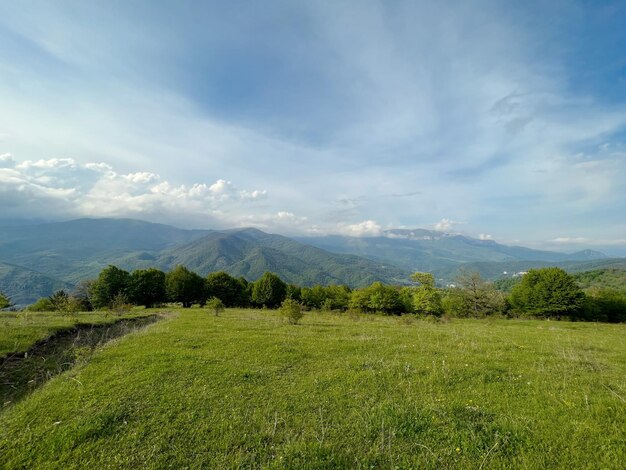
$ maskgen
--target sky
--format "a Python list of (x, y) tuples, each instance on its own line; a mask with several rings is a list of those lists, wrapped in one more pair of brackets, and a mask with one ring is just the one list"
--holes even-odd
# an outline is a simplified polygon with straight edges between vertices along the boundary
[(0, 1), (0, 219), (65, 220), (78, 217), (128, 217), (192, 228), (256, 227), (285, 235), (341, 234), (372, 237), (389, 228), (430, 228), (513, 244), (566, 251), (591, 248), (626, 256), (626, 2), (622, 1), (346, 1), (123, 1), (91, 2), (62, 0), (45, 2)]

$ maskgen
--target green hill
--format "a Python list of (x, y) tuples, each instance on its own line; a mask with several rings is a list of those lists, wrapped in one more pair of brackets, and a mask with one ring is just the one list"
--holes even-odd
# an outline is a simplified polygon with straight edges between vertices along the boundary
[(0, 292), (3, 292), (10, 296), (12, 303), (17, 306), (21, 306), (29, 304), (41, 297), (48, 296), (54, 292), (61, 289), (71, 289), (72, 285), (57, 279), (23, 267), (14, 265), (7, 263), (0, 262)]
[(203, 275), (215, 270), (224, 270), (234, 276), (243, 276), (250, 280), (258, 279), (266, 270), (276, 272), (286, 281), (303, 285), (340, 283), (355, 287), (365, 285), (375, 281), (394, 283), (405, 283), (409, 273), (399, 268), (351, 255), (334, 254), (324, 250), (300, 243), (284, 236), (268, 234), (256, 229), (243, 229), (221, 232), (215, 232), (185, 245), (168, 250), (157, 260), (158, 265), (167, 268), (182, 264)]
[(578, 273), (575, 276), (579, 284), (583, 289), (598, 288), (606, 288), (618, 290), (626, 294), (626, 263), (623, 263), (621, 268), (613, 267), (611, 268), (599, 269)]
[(411, 271), (433, 272), (441, 282), (452, 282), (461, 270), (476, 270), (488, 279), (496, 279), (534, 267), (559, 266), (573, 272), (626, 265), (624, 259), (608, 259), (601, 253), (588, 250), (572, 254), (550, 252), (502, 245), (490, 240), (479, 240), (468, 237), (426, 230), (390, 230), (380, 237), (361, 238), (337, 236), (294, 239), (253, 229), (221, 230), (188, 230), (131, 219), (79, 219), (66, 222), (0, 226), (0, 260), (13, 268), (5, 269), (4, 282), (0, 287), (13, 298), (28, 303), (43, 295), (50, 295), (54, 289), (67, 287), (95, 276), (110, 263), (127, 270), (152, 267), (168, 270), (181, 263), (202, 275), (219, 269), (254, 281), (266, 271), (276, 272), (286, 281), (303, 285), (341, 283), (356, 287), (379, 281), (390, 283), (405, 283)]
[(405, 230), (387, 230), (379, 237), (352, 237), (336, 235), (320, 237), (302, 237), (297, 240), (332, 252), (352, 254), (391, 263), (411, 271), (423, 271), (436, 273), (441, 276), (448, 272), (452, 272), (460, 265), (466, 263), (487, 262), (491, 263), (520, 261), (563, 262), (580, 262), (607, 258), (603, 253), (591, 250), (585, 250), (570, 254), (557, 252), (537, 250), (523, 247), (502, 245), (492, 240), (481, 240), (461, 235), (421, 229)]
[(161, 224), (156, 224), (130, 219), (79, 219), (65, 222), (9, 227), (0, 227), (0, 260), (41, 272), (70, 283), (75, 283), (83, 279), (92, 277), (109, 264), (119, 264), (131, 269), (152, 266), (159, 253), (164, 249), (199, 238), (210, 232), (202, 230), (185, 230)]
[[(391, 283), (405, 283), (409, 273), (405, 270), (356, 256), (331, 253), (282, 236), (269, 234), (253, 229), (219, 231), (203, 230), (184, 230), (169, 226), (128, 219), (80, 219), (67, 222), (0, 227), (0, 258), (20, 272), (20, 281), (11, 280), (18, 274), (8, 276), (3, 290), (14, 299), (20, 299), (20, 304), (33, 302), (42, 295), (49, 295), (57, 288), (68, 288), (82, 280), (96, 277), (101, 270), (111, 263), (127, 270), (152, 267), (168, 270), (181, 263), (203, 275), (215, 270), (224, 270), (236, 276), (243, 276), (254, 281), (266, 271), (276, 272), (287, 281), (304, 285), (338, 283), (354, 286), (361, 286), (378, 280)], [(25, 275), (36, 271), (40, 276)]]

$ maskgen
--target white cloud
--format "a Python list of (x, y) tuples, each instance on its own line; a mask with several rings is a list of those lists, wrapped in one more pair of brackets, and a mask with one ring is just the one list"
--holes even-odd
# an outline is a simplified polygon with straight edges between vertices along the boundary
[(340, 226), (338, 230), (340, 234), (341, 233), (345, 235), (358, 237), (375, 236), (379, 236), (382, 234), (383, 230), (380, 224), (373, 220), (366, 220), (359, 223)]
[[(4, 216), (17, 217), (27, 212), (30, 216), (49, 218), (91, 216), (97, 217), (110, 216), (140, 217), (155, 218), (161, 221), (176, 221), (188, 225), (202, 216), (208, 217), (211, 223), (226, 226), (237, 223), (240, 217), (246, 217), (242, 202), (261, 199), (267, 195), (267, 190), (239, 190), (229, 181), (220, 178), (212, 184), (197, 183), (190, 186), (174, 185), (151, 172), (118, 173), (107, 163), (93, 163), (79, 164), (71, 159), (51, 159), (29, 160), (16, 163), (10, 155), (4, 154), (0, 158), (0, 197), (4, 204)], [(278, 219), (287, 220), (286, 213), (279, 213)]]
[(462, 224), (464, 223), (462, 222), (455, 221), (447, 218), (442, 218), (440, 221), (434, 224), (434, 229), (437, 231), (445, 232), (449, 232), (453, 230), (455, 226)]
[(481, 233), (478, 238), (481, 240), (493, 240), (493, 239), (492, 235), (483, 233)]
[(6, 153), (4, 154), (0, 154), (0, 168), (12, 168), (15, 166), (15, 162), (11, 154), (10, 153)]
[[(262, 11), (206, 14), (207, 5), (177, 12), (175, 25), (168, 6), (139, 21), (122, 3), (114, 8), (85, 4), (0, 5), (0, 30), (17, 39), (0, 57), (0, 149), (31, 160), (28, 168), (0, 173), (1, 185), (13, 184), (14, 194), (2, 193), (2, 208), (19, 207), (23, 214), (132, 214), (181, 220), (194, 225), (205, 224), (207, 214), (226, 224), (260, 223), (270, 227), (282, 223), (278, 213), (307, 214), (299, 229), (379, 234), (361, 220), (418, 228), (447, 215), (432, 227), (442, 231), (454, 230), (458, 220), (465, 220), (472, 232), (487, 231), (500, 237), (548, 240), (563, 232), (584, 234), (589, 240), (626, 233), (620, 225), (626, 196), (624, 152), (616, 137), (626, 128), (624, 102), (607, 103), (601, 93), (580, 97), (569, 86), (579, 70), (565, 70), (566, 61), (555, 53), (571, 34), (559, 35), (559, 25), (528, 19), (533, 7), (511, 7), (501, 2), (422, 2), (310, 2), (291, 9), (301, 28), (283, 28), (284, 4), (271, 4)], [(570, 25), (568, 1), (546, 7)], [(7, 153), (0, 157), (0, 169), (15, 169), (16, 162)], [(413, 194), (419, 187), (420, 198), (382, 196)], [(269, 34), (258, 35), (258, 24), (267, 25)], [(270, 61), (248, 60), (270, 52)], [(342, 211), (332, 207), (338, 197), (345, 203)], [(247, 87), (246, 76), (254, 76), (257, 86)], [(592, 224), (588, 223), (589, 214), (601, 214)], [(220, 74), (204, 74), (219, 67)]]
[(551, 240), (550, 239), (551, 242), (560, 243), (583, 243), (587, 242), (587, 239), (583, 237), (558, 237)]

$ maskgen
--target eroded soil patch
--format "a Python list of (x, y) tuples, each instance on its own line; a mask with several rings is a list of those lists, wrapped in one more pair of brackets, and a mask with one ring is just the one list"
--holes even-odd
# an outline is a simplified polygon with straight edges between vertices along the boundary
[(164, 317), (160, 315), (152, 315), (144, 317), (122, 319), (112, 324), (100, 325), (80, 325), (68, 330), (61, 331), (37, 343), (24, 353), (9, 354), (0, 360), (0, 409), (14, 404), (51, 378), (70, 369), (80, 362), (87, 361), (97, 348), (112, 340), (143, 328)]

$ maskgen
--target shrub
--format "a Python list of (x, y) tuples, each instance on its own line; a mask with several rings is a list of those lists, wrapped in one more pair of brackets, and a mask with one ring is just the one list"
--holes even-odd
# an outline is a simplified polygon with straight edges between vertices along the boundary
[(42, 297), (32, 304), (25, 309), (31, 312), (47, 312), (54, 311), (55, 308), (51, 300), (47, 297)]
[(220, 299), (216, 297), (212, 297), (207, 301), (205, 306), (209, 309), (212, 310), (215, 316), (219, 316), (219, 314), (223, 312), (225, 309), (224, 303)]
[(132, 304), (130, 304), (126, 295), (121, 292), (114, 296), (111, 302), (111, 306), (110, 309), (119, 315), (129, 312), (132, 308)]
[(601, 289), (595, 288), (590, 290), (586, 293), (584, 306), (577, 319), (588, 321), (604, 321), (613, 323), (626, 322), (626, 295), (614, 289)]
[(302, 306), (297, 301), (288, 298), (283, 301), (279, 310), (280, 312), (286, 319), (290, 324), (298, 324), (304, 315), (302, 311)]

